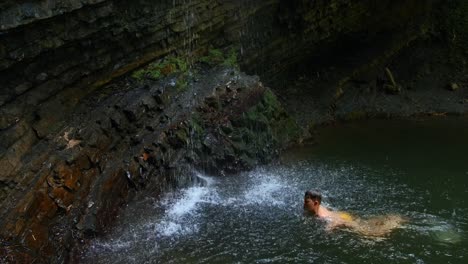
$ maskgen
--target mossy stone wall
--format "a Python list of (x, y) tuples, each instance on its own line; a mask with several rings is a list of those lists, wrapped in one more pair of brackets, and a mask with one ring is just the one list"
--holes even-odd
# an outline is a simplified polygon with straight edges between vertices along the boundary
[(232, 45), (238, 48), (242, 67), (250, 73), (274, 73), (289, 67), (304, 58), (317, 53), (317, 47), (330, 47), (344, 36), (401, 33), (404, 37), (418, 31), (430, 15), (435, 0), (386, 0), (382, 1), (354, 0), (313, 1), (299, 0), (269, 0), (265, 1), (249, 0), (199, 0), (185, 1), (161, 0), (157, 1), (143, 0), (128, 1), (120, 0), (75, 0), (67, 1), (33, 0), (17, 1), (7, 0), (1, 4), (0, 47), (0, 166), (0, 183), (5, 189), (17, 184), (15, 179), (27, 153), (36, 145), (62, 126), (79, 102), (93, 91), (109, 81), (171, 53), (195, 54), (207, 49)]

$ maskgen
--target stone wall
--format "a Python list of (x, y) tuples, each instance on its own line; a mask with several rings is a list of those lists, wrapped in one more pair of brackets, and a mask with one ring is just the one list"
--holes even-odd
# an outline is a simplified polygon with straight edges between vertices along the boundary
[(390, 39), (395, 38), (402, 43), (422, 33), (424, 27), (431, 23), (431, 13), (437, 1), (430, 0), (416, 1), (392, 0), (376, 1), (316, 1), (296, 0), (294, 1), (281, 1), (274, 7), (277, 9), (262, 10), (250, 19), (251, 22), (245, 25), (241, 32), (246, 32), (246, 36), (240, 39), (245, 51), (245, 63), (247, 69), (272, 76), (309, 57), (322, 56), (326, 51), (336, 52), (337, 45), (341, 45), (342, 52), (347, 50), (352, 51), (350, 47), (362, 42), (371, 50), (373, 45), (383, 46)]
[[(90, 92), (112, 78), (120, 75), (137, 66), (175, 50), (183, 51), (196, 44), (202, 46), (217, 39), (222, 39), (222, 30), (227, 10), (226, 5), (221, 5), (216, 1), (194, 1), (188, 4), (181, 1), (140, 1), (80, 1), (70, 6), (58, 7), (66, 1), (55, 2), (56, 7), (48, 12), (42, 12), (48, 1), (34, 1), (42, 5), (24, 3), (12, 6), (1, 13), (2, 21), (7, 30), (3, 30), (0, 36), (0, 78), (2, 82), (0, 90), (0, 165), (1, 169), (0, 178), (3, 182), (13, 177), (24, 156), (33, 145), (61, 126), (61, 122), (80, 100)], [(26, 9), (35, 14), (34, 19), (28, 16), (21, 19), (8, 15), (18, 9)]]
[(382, 32), (397, 33), (404, 36), (418, 33), (429, 14), (434, 0), (414, 1), (360, 1), (338, 0), (330, 1), (280, 0), (258, 1), (249, 0), (237, 1), (230, 0), (156, 1), (89, 0), (73, 1), (30, 0), (18, 2), (7, 1), (2, 4), (0, 14), (0, 77), (2, 81), (0, 91), (0, 180), (4, 186), (15, 184), (15, 175), (29, 149), (53, 131), (63, 126), (62, 122), (82, 98), (101, 85), (141, 65), (172, 52), (184, 53), (232, 44), (240, 49), (243, 67), (250, 72), (273, 74), (316, 52), (317, 48), (326, 46), (351, 33), (363, 33), (368, 38)]

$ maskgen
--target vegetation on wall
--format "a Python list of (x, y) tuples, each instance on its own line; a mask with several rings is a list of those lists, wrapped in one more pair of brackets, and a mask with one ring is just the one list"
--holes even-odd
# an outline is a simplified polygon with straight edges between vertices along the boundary
[(156, 80), (169, 75), (173, 73), (180, 72), (185, 72), (190, 68), (187, 62), (184, 58), (173, 56), (169, 56), (161, 60), (151, 63), (147, 66), (132, 73), (132, 77), (138, 80), (140, 80), (144, 78), (148, 78)]
[(221, 65), (238, 69), (239, 68), (237, 54), (237, 49), (231, 48), (224, 50), (212, 48), (194, 60), (186, 56), (179, 56), (171, 55), (151, 63), (146, 66), (135, 71), (130, 75), (139, 82), (146, 79), (159, 80), (173, 74), (175, 78), (175, 86), (177, 90), (184, 91), (188, 85), (192, 77), (196, 75), (197, 71), (190, 62), (191, 61), (207, 65), (210, 67)]
[(200, 62), (205, 63), (211, 66), (222, 65), (230, 67), (239, 68), (238, 64), (237, 53), (236, 49), (232, 48), (230, 48), (230, 49), (224, 52), (222, 50), (218, 49), (212, 49), (208, 50), (207, 54), (199, 59)]

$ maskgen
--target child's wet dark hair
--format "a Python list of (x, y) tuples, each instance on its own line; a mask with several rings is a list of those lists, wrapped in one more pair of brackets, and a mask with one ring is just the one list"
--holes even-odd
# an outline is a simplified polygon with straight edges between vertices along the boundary
[(317, 202), (321, 203), (322, 197), (322, 196), (319, 192), (313, 191), (307, 191), (306, 190), (304, 199), (310, 199), (314, 201), (319, 201)]

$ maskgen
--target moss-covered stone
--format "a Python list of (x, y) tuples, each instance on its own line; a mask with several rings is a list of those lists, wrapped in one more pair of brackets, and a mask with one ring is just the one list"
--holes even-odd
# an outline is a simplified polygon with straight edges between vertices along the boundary
[[(154, 80), (158, 80), (169, 75), (173, 73), (181, 73), (180, 75), (185, 78), (185, 75), (189, 69), (189, 64), (188, 66), (187, 58), (172, 56), (168, 56), (161, 60), (155, 61), (144, 67), (140, 69), (133, 72), (131, 76), (135, 79), (139, 80), (143, 80), (145, 78), (149, 78)], [(180, 81), (183, 82), (185, 79)]]
[(220, 90), (205, 99), (203, 106), (199, 107), (197, 112), (192, 115), (190, 127), (192, 128), (192, 145), (199, 158), (199, 164), (203, 169), (228, 171), (232, 172), (251, 168), (255, 165), (265, 163), (273, 159), (279, 150), (296, 141), (301, 136), (303, 131), (297, 124), (285, 111), (271, 90), (256, 83), (247, 86), (236, 84), (231, 88)]
[(197, 60), (199, 61), (207, 64), (211, 66), (222, 65), (226, 67), (237, 68), (239, 68), (238, 59), (238, 55), (237, 57), (238, 52), (237, 49), (230, 47), (232, 48), (227, 48), (223, 50), (219, 49), (209, 49), (206, 53), (206, 54), (202, 56)]

